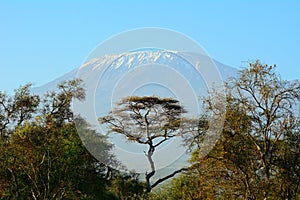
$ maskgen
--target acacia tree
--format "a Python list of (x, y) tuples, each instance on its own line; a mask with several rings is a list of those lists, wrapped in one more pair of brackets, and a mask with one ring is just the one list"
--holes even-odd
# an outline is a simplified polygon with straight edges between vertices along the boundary
[(186, 167), (175, 171), (169, 175), (161, 178), (152, 184), (150, 180), (156, 173), (155, 163), (153, 157), (156, 148), (168, 140), (174, 137), (180, 136), (188, 132), (195, 131), (197, 130), (197, 120), (189, 120), (182, 117), (182, 114), (186, 113), (185, 109), (179, 104), (179, 101), (171, 98), (162, 98), (151, 96), (146, 96), (142, 97), (136, 96), (131, 96), (121, 100), (117, 105), (118, 107), (113, 110), (106, 116), (99, 119), (100, 123), (107, 124), (110, 132), (124, 135), (129, 141), (135, 142), (146, 145), (148, 146), (148, 150), (145, 154), (148, 160), (150, 167), (150, 173), (146, 173), (145, 177), (146, 183), (146, 192), (150, 192), (155, 186), (164, 181), (187, 169)]

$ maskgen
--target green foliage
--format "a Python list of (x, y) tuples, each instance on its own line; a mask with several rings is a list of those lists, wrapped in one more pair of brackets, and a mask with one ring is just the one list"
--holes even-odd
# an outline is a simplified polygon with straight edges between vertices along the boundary
[(144, 199), (145, 195), (144, 192), (145, 184), (139, 181), (139, 179), (138, 174), (131, 172), (132, 173), (119, 172), (115, 172), (117, 173), (112, 180), (109, 190), (119, 198), (117, 199), (124, 200), (131, 200)]
[[(1, 98), (0, 111), (1, 116), (0, 121), (2, 137), (0, 139), (0, 199), (118, 199), (115, 195), (108, 191), (109, 183), (107, 166), (100, 163), (86, 150), (77, 133), (72, 113), (70, 109), (71, 103), (74, 98), (82, 99), (85, 96), (78, 80), (74, 80), (60, 84), (57, 91), (48, 93), (44, 98), (30, 94), (29, 84), (17, 90), (13, 98), (9, 97), (3, 93), (0, 93)], [(103, 156), (110, 158), (114, 158), (108, 153), (113, 146), (106, 142), (106, 138), (98, 134), (90, 128), (84, 120), (77, 118), (76, 120), (83, 132), (90, 133), (93, 135), (93, 139), (97, 145), (101, 146)], [(44, 99), (40, 105), (40, 99)]]
[[(72, 199), (90, 194), (97, 195), (101, 194), (93, 194), (97, 191), (104, 191), (105, 187), (104, 171), (103, 167), (97, 166), (97, 162), (86, 150), (78, 137), (74, 124), (70, 123), (66, 124), (59, 128), (40, 127), (33, 122), (17, 129), (13, 134), (10, 142), (6, 147), (9, 153), (8, 162), (6, 167), (8, 174), (7, 181), (16, 186), (9, 189), (9, 193), (16, 198), (25, 199), (30, 196), (34, 199)], [(12, 176), (13, 180), (10, 179)]]

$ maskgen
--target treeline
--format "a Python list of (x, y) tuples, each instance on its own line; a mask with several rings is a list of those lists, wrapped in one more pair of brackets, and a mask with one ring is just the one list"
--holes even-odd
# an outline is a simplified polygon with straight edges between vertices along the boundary
[[(150, 172), (145, 175), (145, 181), (135, 173), (117, 170), (121, 165), (110, 152), (113, 147), (102, 134), (96, 133), (83, 119), (73, 116), (70, 106), (74, 99), (83, 100), (85, 95), (79, 79), (61, 83), (57, 90), (40, 96), (31, 93), (29, 84), (16, 90), (12, 97), (0, 91), (0, 199), (151, 199), (191, 200), (198, 199), (242, 199), (246, 200), (275, 199), (300, 199), (300, 124), (299, 117), (300, 85), (299, 81), (284, 81), (276, 72), (276, 66), (264, 65), (257, 61), (240, 71), (237, 77), (229, 80), (225, 83), (225, 92), (221, 92), (216, 88), (203, 102), (205, 112), (197, 120), (183, 118), (180, 114), (186, 112), (177, 100), (157, 97), (130, 97), (123, 99), (112, 113), (100, 119), (100, 123), (109, 124), (110, 131), (123, 135), (132, 142), (143, 144), (149, 147), (145, 157), (149, 162)], [(175, 137), (182, 137), (188, 148), (192, 151), (189, 167), (180, 169), (165, 177), (161, 177), (159, 182), (152, 182), (151, 178), (155, 173), (155, 161), (151, 159), (157, 146)], [(86, 133), (88, 138), (102, 147), (101, 157), (110, 159), (110, 164), (102, 164), (86, 150), (77, 133), (75, 124), (80, 124), (81, 133)], [(211, 151), (205, 154), (207, 146), (202, 144), (211, 131), (210, 127), (214, 121), (221, 121), (220, 137)]]

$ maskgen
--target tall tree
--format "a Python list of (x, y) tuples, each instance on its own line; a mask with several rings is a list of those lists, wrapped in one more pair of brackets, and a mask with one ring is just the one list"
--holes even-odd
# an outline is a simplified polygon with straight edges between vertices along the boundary
[[(247, 114), (251, 120), (251, 127), (250, 131), (244, 133), (251, 140), (253, 145), (256, 147), (258, 155), (260, 179), (264, 182), (264, 187), (262, 188), (263, 196), (266, 200), (271, 194), (272, 188), (274, 184), (273, 180), (276, 178), (279, 173), (280, 166), (278, 164), (278, 160), (284, 152), (280, 151), (280, 146), (284, 145), (287, 141), (288, 136), (291, 134), (295, 135), (298, 128), (296, 123), (297, 119), (298, 108), (300, 97), (300, 83), (297, 81), (286, 81), (282, 80), (275, 70), (276, 66), (263, 65), (258, 61), (249, 65), (249, 69), (242, 70), (239, 78), (232, 81), (229, 94), (234, 100)], [(295, 186), (299, 185), (299, 181), (294, 182)], [(295, 190), (294, 194), (298, 192)]]
[[(189, 184), (186, 193), (193, 194), (214, 194), (209, 198), (232, 199), (240, 198), (245, 199), (295, 199), (299, 198), (300, 169), (299, 150), (300, 145), (299, 141), (299, 103), (300, 85), (299, 81), (283, 81), (276, 72), (276, 66), (263, 65), (259, 61), (250, 64), (248, 68), (241, 70), (237, 78), (230, 79), (226, 85), (226, 116), (223, 128), (222, 136), (214, 148), (206, 157), (193, 160), (195, 168), (180, 178)], [(213, 94), (213, 99), (208, 97), (205, 102), (207, 106), (207, 112), (219, 113), (218, 106), (209, 106), (216, 102), (225, 100), (223, 97), (218, 98), (218, 94)], [(200, 138), (206, 134), (207, 127), (205, 123), (201, 123), (199, 128)], [(185, 195), (186, 199), (199, 199), (195, 196), (190, 196)], [(199, 184), (201, 186), (194, 189), (190, 185)], [(205, 183), (208, 187), (200, 187)], [(208, 115), (203, 116), (209, 121)]]
[(151, 96), (146, 96), (142, 97), (136, 96), (131, 96), (121, 100), (117, 105), (117, 107), (106, 116), (99, 119), (100, 123), (107, 124), (110, 132), (124, 135), (127, 140), (148, 146), (148, 150), (145, 154), (148, 160), (150, 167), (150, 172), (145, 174), (146, 186), (146, 192), (149, 192), (160, 183), (187, 169), (184, 168), (180, 169), (167, 176), (161, 178), (156, 181), (157, 182), (151, 183), (151, 178), (155, 175), (156, 171), (155, 163), (153, 157), (156, 148), (171, 138), (180, 136), (188, 132), (197, 130), (196, 120), (189, 120), (181, 116), (186, 112), (183, 107), (179, 103), (179, 101), (171, 98), (162, 98)]

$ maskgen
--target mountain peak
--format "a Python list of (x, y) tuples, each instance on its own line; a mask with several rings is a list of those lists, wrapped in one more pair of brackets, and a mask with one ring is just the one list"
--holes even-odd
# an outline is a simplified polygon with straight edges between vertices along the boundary
[(88, 67), (94, 69), (92, 70), (102, 69), (105, 65), (105, 67), (109, 66), (115, 69), (117, 69), (121, 67), (121, 66), (125, 66), (128, 68), (132, 68), (133, 66), (156, 63), (165, 64), (172, 62), (180, 57), (184, 57), (183, 54), (188, 52), (173, 51), (171, 50), (142, 50), (140, 51), (135, 51), (127, 52), (120, 54), (106, 54), (100, 57), (89, 60), (82, 65), (79, 69), (82, 69)]

